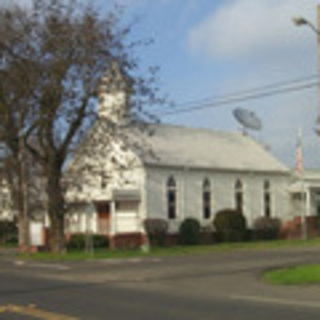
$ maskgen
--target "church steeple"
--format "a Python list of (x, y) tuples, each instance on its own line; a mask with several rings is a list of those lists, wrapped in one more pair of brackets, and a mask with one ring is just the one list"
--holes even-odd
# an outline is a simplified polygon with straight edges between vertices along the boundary
[(105, 75), (102, 79), (99, 89), (99, 99), (98, 114), (100, 118), (106, 118), (111, 121), (115, 123), (124, 122), (128, 114), (128, 80), (126, 78), (117, 61), (113, 61), (107, 71)]

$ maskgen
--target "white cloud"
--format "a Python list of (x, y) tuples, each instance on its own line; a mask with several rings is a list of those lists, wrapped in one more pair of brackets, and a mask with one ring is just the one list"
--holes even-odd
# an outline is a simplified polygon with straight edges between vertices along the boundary
[(263, 54), (271, 54), (275, 52), (284, 54), (298, 46), (301, 47), (301, 42), (306, 41), (312, 42), (312, 37), (311, 32), (302, 33), (293, 26), (292, 18), (298, 15), (302, 15), (315, 22), (316, 5), (318, 1), (313, 0), (235, 0), (221, 6), (191, 30), (188, 39), (190, 47), (195, 51), (203, 53), (212, 58), (225, 58), (230, 59), (249, 58)]
[[(313, 0), (233, 0), (229, 1), (221, 1), (220, 5), (189, 32), (188, 44), (190, 48), (200, 56), (206, 56), (218, 70), (223, 70), (223, 76), (215, 89), (221, 92), (229, 92), (276, 83), (287, 80), (308, 76), (317, 72), (316, 37), (315, 33), (306, 26), (299, 28), (295, 27), (292, 21), (293, 17), (302, 16), (316, 25), (316, 7), (319, 1)], [(289, 166), (294, 166), (296, 137), (298, 128), (302, 127), (304, 132), (305, 146), (305, 167), (319, 167), (320, 160), (320, 142), (314, 131), (318, 107), (317, 94), (315, 88), (311, 90), (292, 92), (285, 95), (250, 101), (236, 107), (244, 107), (254, 111), (261, 116), (264, 126), (260, 136), (266, 144), (271, 146), (272, 152)]]

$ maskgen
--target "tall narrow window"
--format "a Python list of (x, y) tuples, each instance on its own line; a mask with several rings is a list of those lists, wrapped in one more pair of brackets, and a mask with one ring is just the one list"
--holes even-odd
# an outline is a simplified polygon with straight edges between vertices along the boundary
[(203, 218), (205, 219), (209, 219), (211, 216), (211, 188), (210, 181), (207, 179), (205, 179), (203, 183)]
[(237, 180), (235, 184), (235, 206), (237, 211), (242, 212), (243, 212), (243, 186), (241, 181), (239, 180)]
[(264, 214), (266, 217), (270, 217), (271, 215), (271, 196), (270, 183), (267, 179), (264, 183)]
[(167, 202), (168, 218), (171, 219), (175, 219), (176, 217), (177, 196), (176, 183), (175, 179), (171, 176), (167, 181)]

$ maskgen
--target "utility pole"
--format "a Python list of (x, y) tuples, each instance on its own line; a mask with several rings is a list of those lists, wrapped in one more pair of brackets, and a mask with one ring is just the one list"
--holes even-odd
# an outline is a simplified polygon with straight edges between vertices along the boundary
[(302, 130), (303, 129), (299, 128), (298, 133), (298, 138), (296, 160), (296, 169), (298, 174), (300, 185), (301, 190), (300, 191), (301, 197), (300, 201), (301, 205), (300, 207), (301, 213), (301, 239), (306, 241), (308, 237), (307, 216), (309, 212), (309, 190), (307, 190), (307, 186), (304, 182), (303, 162), (302, 139)]
[[(320, 5), (317, 5), (317, 24), (315, 25), (308, 20), (303, 17), (299, 17), (293, 18), (293, 22), (298, 26), (307, 26), (316, 34), (317, 44), (317, 58), (318, 80), (318, 107), (316, 123), (316, 127), (315, 131), (320, 138), (320, 80), (319, 82), (320, 76)], [(308, 237), (308, 231), (307, 216), (310, 212), (310, 190), (307, 184), (305, 184), (304, 178), (302, 174), (302, 169), (299, 173), (300, 177), (301, 187), (301, 202), (305, 201), (305, 208), (303, 209), (302, 222), (302, 233), (301, 235), (304, 240)]]
[(320, 135), (320, 81), (319, 83), (320, 75), (320, 30), (320, 5), (318, 5), (317, 8), (317, 27), (315, 31), (317, 36), (317, 54), (318, 72), (318, 83), (319, 81), (318, 88), (318, 110), (317, 125), (316, 132), (319, 137)]
[[(317, 24), (316, 26), (308, 20), (303, 17), (297, 17), (293, 18), (293, 22), (298, 26), (307, 26), (316, 34), (317, 40), (317, 54), (318, 74), (318, 83), (319, 81), (320, 75), (320, 5), (318, 5), (317, 8)], [(320, 83), (319, 83), (318, 88), (318, 109), (317, 122), (316, 120), (317, 125), (316, 129), (316, 133), (320, 136)]]

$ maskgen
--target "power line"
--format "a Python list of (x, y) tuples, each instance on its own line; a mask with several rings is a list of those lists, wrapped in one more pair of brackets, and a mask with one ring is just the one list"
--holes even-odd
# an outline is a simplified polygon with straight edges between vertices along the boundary
[(243, 90), (233, 92), (222, 95), (215, 96), (210, 98), (208, 97), (204, 99), (192, 100), (184, 102), (179, 103), (178, 106), (182, 106), (197, 105), (206, 103), (210, 102), (214, 99), (223, 99), (230, 98), (234, 96), (237, 96), (262, 91), (269, 89), (272, 89), (280, 87), (287, 86), (298, 83), (305, 82), (308, 80), (310, 81), (311, 80), (318, 79), (319, 76), (316, 73), (312, 75), (298, 78), (287, 80), (266, 85), (262, 86), (255, 87)]
[[(242, 94), (238, 96), (236, 94), (232, 94), (223, 98), (218, 98), (215, 100), (209, 101), (205, 103), (199, 104), (194, 106), (186, 107), (174, 110), (162, 112), (160, 112), (164, 110), (158, 110), (160, 111), (159, 115), (162, 116), (172, 115), (181, 113), (185, 113), (209, 108), (218, 107), (225, 105), (234, 104), (234, 103), (247, 101), (259, 99), (287, 93), (300, 91), (310, 89), (319, 85), (319, 82), (311, 82), (311, 83), (299, 85), (287, 88), (282, 88), (259, 93), (255, 94), (248, 94), (244, 95)], [(260, 90), (253, 90), (255, 91), (247, 90), (247, 92), (263, 91), (259, 89)]]

